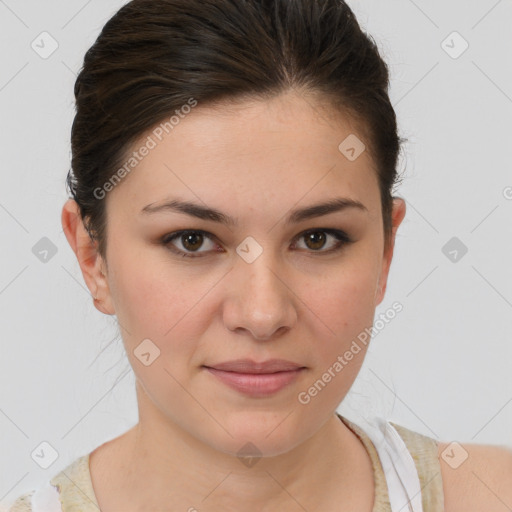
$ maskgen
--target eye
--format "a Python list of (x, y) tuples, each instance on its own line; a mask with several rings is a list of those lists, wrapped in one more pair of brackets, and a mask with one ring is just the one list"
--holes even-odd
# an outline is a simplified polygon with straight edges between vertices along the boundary
[[(188, 231), (181, 231), (169, 234), (162, 239), (162, 243), (166, 246), (168, 246), (170, 250), (184, 257), (200, 257), (185, 251), (191, 251), (192, 253), (205, 252), (209, 251), (200, 251), (196, 250), (203, 244), (204, 239), (212, 240), (212, 236), (206, 232), (199, 230), (192, 230)], [(176, 238), (181, 245), (183, 249), (176, 248), (172, 243)]]
[[(171, 233), (164, 236), (161, 243), (173, 252), (183, 257), (202, 257), (204, 253), (215, 251), (215, 249), (201, 251), (197, 250), (203, 245), (205, 239), (213, 243), (214, 236), (202, 230), (187, 230)], [(305, 239), (306, 249), (310, 252), (322, 254), (331, 253), (341, 250), (344, 246), (353, 242), (351, 238), (343, 231), (332, 229), (314, 229), (299, 234), (294, 240)], [(320, 250), (325, 246), (329, 236), (336, 241), (330, 249), (326, 250)], [(181, 245), (181, 248), (175, 245), (175, 241)], [(297, 245), (294, 241), (293, 248)]]
[[(310, 249), (314, 252), (318, 252), (323, 254), (335, 252), (341, 250), (346, 245), (352, 243), (352, 241), (348, 235), (343, 231), (331, 229), (314, 229), (300, 234), (296, 239), (305, 239), (306, 249)], [(330, 237), (337, 241), (329, 250), (321, 250), (326, 244), (328, 237)]]

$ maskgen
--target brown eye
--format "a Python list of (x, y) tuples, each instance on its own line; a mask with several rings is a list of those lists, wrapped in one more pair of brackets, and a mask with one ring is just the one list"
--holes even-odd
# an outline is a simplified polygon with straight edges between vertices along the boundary
[[(161, 239), (161, 243), (171, 251), (176, 254), (182, 257), (195, 258), (207, 256), (210, 252), (217, 252), (213, 241), (215, 237), (206, 231), (198, 230), (186, 230), (168, 234)], [(342, 231), (333, 229), (316, 229), (304, 232), (297, 236), (296, 240), (304, 240), (306, 245), (305, 250), (310, 253), (318, 253), (318, 255), (334, 253), (343, 249), (345, 245), (352, 243), (353, 241), (347, 234)], [(204, 246), (205, 241), (210, 241), (211, 245), (209, 249), (203, 250), (198, 250)], [(328, 248), (328, 241), (331, 237), (335, 243), (331, 243), (331, 247), (326, 250), (322, 250), (326, 245)], [(296, 241), (292, 246), (296, 249)]]
[[(315, 230), (311, 230), (301, 234), (297, 237), (299, 241), (302, 239), (305, 241), (306, 249), (309, 249), (309, 252), (317, 252), (320, 254), (324, 254), (334, 252), (342, 249), (346, 245), (352, 243), (352, 241), (348, 235), (342, 231), (330, 229), (317, 229)], [(333, 238), (337, 243), (332, 244), (330, 248), (326, 250), (322, 250), (326, 245), (329, 237)]]
[(325, 245), (326, 237), (324, 232), (315, 232), (304, 235), (305, 237), (306, 244), (310, 249), (317, 250), (321, 249)]
[(203, 242), (203, 235), (199, 233), (189, 233), (181, 235), (181, 242), (183, 246), (186, 250), (195, 251), (200, 248)]
[[(214, 246), (212, 239), (212, 236), (205, 232), (198, 230), (191, 230), (189, 231), (182, 231), (169, 234), (162, 239), (162, 244), (167, 247), (173, 252), (183, 257), (200, 257), (205, 255), (203, 254), (210, 252)], [(197, 250), (203, 246), (205, 240), (209, 240), (213, 246), (209, 250), (201, 251)], [(181, 247), (175, 245), (178, 241), (181, 245)]]

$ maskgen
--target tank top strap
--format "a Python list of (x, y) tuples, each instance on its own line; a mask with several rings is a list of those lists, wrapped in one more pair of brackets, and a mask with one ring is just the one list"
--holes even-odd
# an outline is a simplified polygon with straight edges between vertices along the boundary
[(441, 468), (438, 452), (438, 442), (434, 439), (430, 437), (408, 429), (392, 422), (389, 422), (395, 429), (403, 440), (412, 456), (418, 472), (421, 488), (423, 508), (425, 512), (444, 512), (444, 493)]
[[(370, 421), (364, 420), (365, 428), (338, 415), (363, 441), (367, 448), (369, 443), (373, 446), (368, 452), (374, 465), (376, 483), (381, 479), (380, 474), (386, 483), (388, 492), (387, 496), (379, 494), (376, 490), (376, 496), (374, 512), (380, 511), (388, 502), (391, 512), (444, 512), (444, 499), (441, 470), (438, 454), (438, 444), (434, 439), (391, 422), (377, 417)], [(380, 464), (373, 462), (374, 456), (379, 460)]]
[(379, 457), (375, 447), (371, 440), (363, 429), (359, 425), (338, 414), (338, 416), (345, 424), (362, 442), (372, 462), (375, 491), (374, 502), (372, 512), (392, 512), (388, 491), (385, 472), (384, 471)]

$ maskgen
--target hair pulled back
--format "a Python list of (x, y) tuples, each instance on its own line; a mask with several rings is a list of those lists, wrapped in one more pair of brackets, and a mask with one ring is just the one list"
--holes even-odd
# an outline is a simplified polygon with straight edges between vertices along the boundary
[(86, 55), (75, 85), (76, 113), (72, 127), (71, 140), (72, 160), (66, 183), (72, 197), (78, 204), (83, 221), (92, 239), (98, 241), (98, 251), (105, 260), (107, 236), (106, 201), (98, 198), (97, 189), (105, 184), (123, 163), (133, 143), (150, 129), (178, 111), (192, 99), (204, 106), (247, 100), (268, 99), (292, 89), (310, 92), (338, 112), (349, 116), (357, 126), (374, 163), (379, 185), (386, 247), (391, 235), (392, 189), (397, 181), (396, 167), (402, 140), (398, 137), (396, 117), (388, 95), (389, 73), (373, 39), (362, 31), (351, 9), (343, 0), (132, 0), (121, 8), (106, 24)]

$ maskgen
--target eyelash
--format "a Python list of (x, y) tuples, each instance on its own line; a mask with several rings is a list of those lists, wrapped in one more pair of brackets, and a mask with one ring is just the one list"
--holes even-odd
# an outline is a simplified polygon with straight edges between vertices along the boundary
[[(186, 253), (178, 249), (170, 243), (184, 234), (200, 234), (214, 242), (215, 237), (209, 233), (205, 231), (197, 229), (198, 230), (183, 230), (167, 234), (161, 239), (161, 243), (172, 252), (186, 258), (198, 258), (203, 257), (212, 251)], [(319, 228), (305, 231), (296, 236), (295, 240), (299, 240), (307, 235), (314, 233), (325, 233), (330, 235), (339, 240), (335, 247), (326, 251), (320, 250), (316, 251), (312, 250), (306, 251), (309, 252), (323, 254), (330, 254), (341, 251), (345, 246), (351, 244), (353, 241), (344, 231), (329, 228), (325, 229)]]

